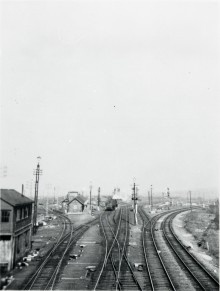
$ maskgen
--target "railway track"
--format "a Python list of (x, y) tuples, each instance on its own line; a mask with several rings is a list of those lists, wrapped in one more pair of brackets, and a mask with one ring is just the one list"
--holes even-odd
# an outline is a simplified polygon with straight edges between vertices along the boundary
[(167, 216), (161, 225), (164, 236), (166, 241), (170, 247), (171, 251), (172, 251), (173, 255), (181, 266), (181, 268), (187, 272), (193, 285), (196, 290), (219, 290), (219, 283), (201, 264), (186, 248), (181, 242), (174, 232), (172, 225), (172, 222), (175, 216), (182, 211), (178, 211)]
[[(166, 212), (155, 216), (151, 218), (140, 208), (139, 212), (143, 219), (145, 219), (145, 228), (149, 236), (151, 232), (151, 245), (154, 240), (155, 249), (159, 252), (160, 246), (156, 240), (155, 236), (154, 231), (157, 230), (155, 226), (158, 220), (164, 216), (167, 216), (163, 221), (161, 225), (161, 229), (163, 233), (164, 239), (168, 245), (172, 255), (180, 267), (182, 272), (185, 272), (187, 277), (190, 281), (192, 285), (195, 290), (219, 290), (219, 283), (199, 262), (186, 248), (181, 242), (176, 235), (173, 230), (172, 223), (173, 218), (178, 214), (182, 212), (188, 210), (186, 209), (176, 210), (175, 212), (171, 211)], [(157, 272), (158, 277), (157, 279), (152, 276), (153, 290), (170, 290), (168, 286), (162, 287), (161, 283), (161, 279), (165, 278)], [(151, 246), (147, 245), (143, 248), (147, 251), (145, 256), (148, 270), (152, 273), (151, 270), (151, 255), (152, 257)], [(179, 290), (177, 282), (178, 278), (175, 278), (171, 273), (169, 277), (173, 288)], [(158, 254), (162, 262), (162, 255)], [(156, 269), (156, 267), (152, 265), (152, 269)], [(165, 272), (169, 275), (168, 271)], [(157, 286), (159, 282), (160, 286)], [(166, 265), (163, 263), (164, 267)]]
[(142, 240), (144, 252), (145, 263), (149, 278), (149, 281), (147, 286), (148, 290), (162, 290), (160, 291), (169, 290), (176, 290), (172, 281), (164, 264), (154, 238), (153, 230), (154, 224), (157, 220), (159, 216), (156, 216), (150, 219), (142, 208), (139, 208), (138, 210), (144, 224), (142, 231)]
[(98, 222), (96, 218), (91, 222), (89, 222), (74, 229), (73, 228), (71, 220), (67, 217), (63, 216), (64, 225), (63, 230), (56, 244), (48, 254), (42, 263), (30, 279), (26, 284), (23, 290), (53, 290), (58, 278), (59, 273), (62, 266), (63, 261), (73, 243), (75, 243), (90, 226)]
[(112, 214), (104, 213), (100, 218), (100, 223), (104, 237), (105, 241), (105, 256), (101, 266), (99, 272), (98, 276), (94, 280), (94, 290), (113, 290), (111, 289), (120, 290), (142, 290), (142, 289), (129, 262), (126, 254), (126, 250), (129, 236), (129, 213), (127, 207), (121, 207), (119, 211), (118, 219), (116, 225), (115, 222), (117, 221), (109, 222)]

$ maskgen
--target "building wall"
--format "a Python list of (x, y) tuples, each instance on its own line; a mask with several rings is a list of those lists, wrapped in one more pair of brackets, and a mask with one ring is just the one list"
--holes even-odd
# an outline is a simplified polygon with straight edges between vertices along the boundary
[(2, 222), (1, 220), (1, 216), (2, 214), (0, 213), (1, 228), (0, 231), (2, 235), (2, 233), (7, 234), (9, 234), (13, 232), (13, 207), (9, 204), (2, 200), (0, 201), (1, 207), (1, 211), (4, 210), (8, 210), (10, 211), (9, 222)]
[(1, 200), (1, 210), (10, 210), (9, 222), (1, 222), (0, 237), (0, 259), (1, 267), (8, 263), (8, 270), (12, 269), (18, 261), (22, 259), (31, 248), (31, 241), (32, 219), (32, 204), (21, 205), (14, 207), (5, 202)]
[(23, 232), (21, 232), (14, 237), (15, 242), (14, 257), (14, 261), (13, 263), (15, 264), (25, 256), (30, 249), (31, 247), (31, 228), (30, 226), (26, 228), (25, 228)]
[(68, 211), (70, 213), (72, 213), (83, 212), (84, 206), (76, 200), (74, 200), (69, 204)]
[(14, 242), (14, 254), (13, 263), (14, 265), (20, 260), (24, 257), (31, 248), (32, 223), (32, 204), (27, 204), (29, 205), (21, 205), (16, 207), (15, 210), (15, 221)]
[[(14, 208), (9, 204), (2, 200), (0, 202), (1, 206), (0, 219), (1, 226), (0, 231), (0, 263), (1, 267), (5, 265), (5, 269), (9, 270), (12, 268), (13, 256), (13, 251), (12, 247), (13, 243), (13, 226)], [(9, 210), (9, 222), (2, 222), (2, 210)]]
[(67, 212), (67, 203), (66, 202), (62, 202), (62, 208), (65, 213)]
[(12, 262), (13, 260), (12, 255), (13, 257), (12, 246), (12, 236), (8, 235), (2, 235), (0, 239), (0, 261), (2, 266), (7, 266), (7, 270), (11, 270), (10, 269), (12, 266)]

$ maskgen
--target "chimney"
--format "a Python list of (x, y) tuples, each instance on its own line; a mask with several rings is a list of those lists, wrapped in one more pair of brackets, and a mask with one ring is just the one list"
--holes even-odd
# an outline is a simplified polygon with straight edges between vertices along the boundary
[(24, 184), (22, 184), (22, 197), (24, 194)]

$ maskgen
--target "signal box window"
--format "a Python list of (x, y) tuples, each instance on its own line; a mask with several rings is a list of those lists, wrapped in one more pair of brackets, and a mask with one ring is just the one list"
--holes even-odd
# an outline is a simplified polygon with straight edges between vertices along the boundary
[(16, 214), (16, 221), (19, 221), (20, 219), (20, 209), (17, 209)]
[(1, 222), (9, 222), (10, 212), (10, 210), (2, 210), (2, 211), (1, 215), (2, 213), (1, 218)]
[(24, 210), (24, 218), (28, 217), (28, 207), (26, 206)]

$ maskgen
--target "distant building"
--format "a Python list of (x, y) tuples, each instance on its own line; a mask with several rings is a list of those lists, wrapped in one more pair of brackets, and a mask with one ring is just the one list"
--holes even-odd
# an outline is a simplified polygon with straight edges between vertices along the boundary
[(64, 212), (68, 214), (75, 213), (83, 213), (84, 210), (87, 205), (87, 201), (83, 196), (79, 195), (72, 197), (72, 195), (68, 195), (69, 194), (68, 192), (67, 196), (62, 202), (62, 208)]
[(24, 257), (26, 253), (30, 250), (31, 246), (32, 215), (32, 205), (33, 201), (27, 197), (12, 189), (0, 189), (1, 211), (1, 218), (0, 241), (0, 262), (1, 270), (3, 271), (12, 269), (18, 261)]
[(79, 196), (78, 196), (74, 198), (67, 204), (67, 213), (82, 213), (84, 211), (85, 205), (85, 199), (83, 197)]

